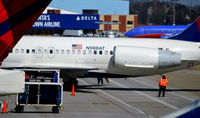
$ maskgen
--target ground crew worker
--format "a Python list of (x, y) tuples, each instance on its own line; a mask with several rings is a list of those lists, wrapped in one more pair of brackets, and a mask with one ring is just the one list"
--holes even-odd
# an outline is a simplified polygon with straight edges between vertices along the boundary
[(158, 97), (160, 97), (161, 93), (162, 90), (163, 94), (162, 94), (164, 98), (165, 94), (166, 87), (168, 83), (168, 81), (165, 75), (163, 75), (159, 82), (159, 92)]
[(97, 77), (98, 85), (100, 84), (100, 81), (103, 86), (103, 78), (101, 77)]

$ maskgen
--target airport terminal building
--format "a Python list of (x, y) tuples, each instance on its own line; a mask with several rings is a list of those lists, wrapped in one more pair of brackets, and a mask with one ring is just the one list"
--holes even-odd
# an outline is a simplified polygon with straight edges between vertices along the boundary
[(136, 15), (100, 15), (98, 14), (98, 10), (83, 10), (82, 14), (74, 12), (71, 12), (66, 10), (49, 7), (48, 7), (38, 19), (34, 24), (30, 31), (27, 32), (27, 34), (36, 35), (42, 35), (40, 34), (49, 35), (56, 35), (54, 34), (63, 35), (68, 35), (72, 34), (76, 35), (92, 33), (91, 34), (101, 33), (105, 33), (107, 31), (112, 31), (118, 33), (122, 33), (126, 32), (135, 27), (138, 26), (138, 16)]

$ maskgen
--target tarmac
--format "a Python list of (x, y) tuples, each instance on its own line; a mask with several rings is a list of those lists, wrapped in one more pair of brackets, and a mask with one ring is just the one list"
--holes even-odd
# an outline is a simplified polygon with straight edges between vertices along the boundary
[(52, 107), (25, 107), (24, 113), (16, 113), (12, 112), (15, 107), (15, 94), (10, 97), (2, 97), (0, 99), (1, 102), (5, 98), (7, 99), (7, 107), (8, 113), (4, 114), (0, 113), (0, 118), (68, 118), (131, 118), (156, 118), (165, 115), (185, 106), (200, 98), (200, 69), (187, 69), (183, 70), (172, 72), (166, 74), (168, 79), (169, 83), (167, 87), (167, 91), (165, 97), (157, 97), (158, 93), (158, 82), (161, 76), (159, 75), (141, 77), (121, 78), (115, 78), (109, 79), (109, 84), (104, 80), (104, 85), (97, 85), (97, 78), (78, 78), (79, 83), (78, 90), (74, 93), (77, 95), (71, 96), (71, 91), (64, 91), (64, 100), (63, 109), (57, 114), (51, 112)]

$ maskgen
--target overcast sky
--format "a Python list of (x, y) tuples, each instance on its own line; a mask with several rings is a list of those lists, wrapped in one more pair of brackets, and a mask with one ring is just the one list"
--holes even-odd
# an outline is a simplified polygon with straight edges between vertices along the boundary
[[(129, 14), (129, 3), (128, 1), (114, 0), (53, 0), (50, 6), (53, 7), (59, 8), (67, 10), (74, 12), (82, 13), (82, 9), (97, 9), (99, 10), (99, 14)], [(189, 4), (190, 7), (191, 3), (191, 0), (179, 0), (179, 2), (181, 2), (185, 4)], [(198, 4), (198, 5), (200, 4), (200, 0), (192, 0), (192, 4), (193, 6)]]

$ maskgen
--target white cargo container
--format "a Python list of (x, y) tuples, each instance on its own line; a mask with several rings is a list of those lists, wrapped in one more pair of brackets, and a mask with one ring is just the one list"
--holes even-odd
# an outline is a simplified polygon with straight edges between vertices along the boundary
[[(18, 114), (19, 113), (24, 111), (24, 107), (30, 106), (45, 107), (52, 107), (52, 112), (55, 113), (59, 113), (60, 108), (62, 108), (63, 102), (63, 84), (61, 80), (60, 79), (60, 71), (58, 70), (48, 70), (39, 69), (41, 70), (33, 69), (25, 69), (26, 73), (34, 72), (37, 73), (38, 76), (27, 78), (25, 84), (25, 92), (17, 94), (16, 101), (16, 106), (15, 110)], [(54, 76), (49, 77), (46, 75), (52, 75), (53, 72)]]
[(8, 70), (0, 69), (0, 96), (13, 94), (22, 93), (24, 92), (25, 88), (25, 73), (23, 71), (13, 70)]

